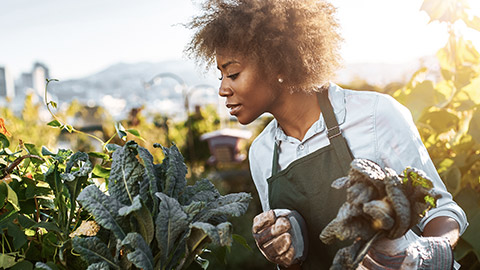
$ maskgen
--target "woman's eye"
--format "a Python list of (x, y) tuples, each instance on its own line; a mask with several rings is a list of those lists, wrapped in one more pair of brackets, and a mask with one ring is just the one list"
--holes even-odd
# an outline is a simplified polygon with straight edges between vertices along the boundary
[(233, 80), (234, 80), (238, 77), (239, 73), (237, 73), (227, 76), (229, 78)]
[(221, 76), (217, 78), (221, 81), (222, 79), (223, 81), (223, 75), (219, 75)]

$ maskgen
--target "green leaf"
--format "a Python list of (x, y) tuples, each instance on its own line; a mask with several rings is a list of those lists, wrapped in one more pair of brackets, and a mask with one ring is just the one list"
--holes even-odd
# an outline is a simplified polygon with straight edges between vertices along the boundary
[(120, 122), (116, 122), (115, 124), (115, 128), (117, 132), (118, 137), (125, 141), (127, 136), (127, 134), (124, 127), (123, 126)]
[(0, 268), (7, 269), (11, 267), (17, 263), (16, 260), (16, 258), (19, 254), (19, 252), (14, 252), (16, 253), (10, 253), (4, 254), (6, 253), (0, 253)]
[(253, 250), (249, 245), (247, 241), (243, 236), (236, 234), (232, 234), (232, 239), (236, 242), (240, 244), (248, 250), (252, 252), (253, 252)]
[[(79, 178), (84, 177), (88, 177), (90, 173), (93, 170), (92, 165), (87, 154), (82, 152), (77, 152), (70, 157), (69, 161), (68, 161), (65, 169), (65, 173), (61, 174), (61, 176), (62, 180), (70, 182), (74, 181)], [(83, 163), (78, 169), (72, 172), (73, 167), (79, 163), (79, 162)]]
[(104, 244), (101, 240), (96, 237), (89, 237), (85, 238), (75, 237), (73, 239), (73, 245), (74, 251), (80, 254), (84, 260), (86, 260), (89, 265), (91, 264), (103, 262), (107, 263), (110, 268), (116, 269), (120, 269), (116, 263), (115, 263), (114, 259), (110, 253), (110, 251), (106, 244)]
[(31, 227), (32, 229), (41, 228), (45, 228), (46, 230), (60, 233), (62, 232), (60, 228), (53, 222), (41, 221), (41, 222), (36, 224)]
[(219, 198), (220, 194), (213, 184), (207, 179), (202, 179), (198, 181), (192, 186), (187, 186), (185, 191), (179, 199), (183, 205), (189, 204), (195, 201), (208, 202), (213, 201)]
[(123, 147), (116, 150), (113, 154), (113, 158), (108, 188), (110, 195), (112, 196), (121, 203), (125, 205), (131, 205), (135, 196), (139, 194), (139, 183), (142, 179), (144, 170), (143, 166), (139, 162), (137, 158), (136, 143), (132, 141), (128, 141)]
[(105, 161), (110, 161), (110, 156), (107, 154), (100, 152), (90, 152), (87, 154), (91, 157), (95, 158), (99, 158)]
[(111, 153), (112, 152), (116, 151), (118, 149), (122, 147), (116, 144), (107, 144), (105, 147), (107, 151)]
[(191, 220), (192, 220), (195, 215), (197, 214), (205, 207), (206, 203), (206, 202), (199, 201), (195, 201), (186, 206), (182, 206), (184, 212), (188, 215), (190, 221)]
[(205, 208), (195, 217), (195, 221), (203, 222), (207, 222), (211, 218), (217, 216), (225, 215), (237, 217), (244, 214), (248, 207), (249, 203), (252, 198), (250, 194), (241, 192), (242, 193), (238, 193), (228, 194), (219, 198), (218, 199), (207, 204)]
[(183, 211), (181, 206), (177, 200), (162, 193), (155, 194), (160, 198), (161, 202), (159, 206), (159, 212), (156, 219), (156, 231), (155, 235), (160, 249), (162, 264), (165, 265), (168, 257), (173, 250), (181, 234), (187, 230), (189, 224), (187, 220), (187, 214)]
[(51, 104), (53, 108), (57, 108), (57, 103), (53, 101), (48, 102)]
[(468, 132), (468, 134), (472, 136), (472, 138), (478, 143), (476, 144), (480, 144), (480, 109), (477, 109), (473, 114), (473, 115), (470, 121)]
[[(37, 156), (41, 156), (41, 154), (40, 152), (34, 144), (26, 143), (24, 143), (24, 145), (27, 150), (29, 154)], [(43, 162), (45, 161), (34, 158), (29, 159), (36, 165), (39, 165), (45, 163)]]
[(137, 148), (138, 154), (140, 158), (143, 162), (145, 173), (145, 178), (147, 178), (142, 181), (147, 183), (142, 183), (148, 190), (149, 199), (146, 192), (141, 192), (142, 198), (145, 202), (152, 201), (153, 203), (153, 210), (152, 212), (155, 217), (158, 207), (158, 200), (154, 193), (161, 191), (157, 186), (163, 186), (163, 182), (161, 178), (157, 176), (156, 168), (153, 162), (153, 157), (148, 150), (142, 147), (138, 146)]
[(12, 223), (8, 223), (10, 224), (7, 224), (7, 231), (8, 235), (12, 237), (14, 250), (20, 250), (21, 247), (27, 242), (27, 238), (24, 232), (18, 225)]
[(232, 242), (232, 226), (230, 222), (221, 223), (216, 226), (209, 223), (199, 222), (194, 222), (191, 226), (192, 230), (199, 229), (206, 233), (211, 240), (213, 244), (223, 246), (230, 246)]
[(47, 149), (47, 148), (43, 146), (42, 149), (42, 155), (47, 156), (52, 156), (53, 158), (61, 163), (62, 163), (65, 161), (72, 155), (73, 151), (68, 149), (59, 149), (57, 153), (55, 154), (54, 154)]
[(149, 244), (153, 241), (155, 233), (155, 225), (153, 221), (153, 217), (151, 213), (146, 206), (143, 202), (140, 210), (134, 212), (135, 217), (137, 220), (139, 228), (138, 230), (147, 243), (148, 244)]
[(4, 134), (0, 133), (0, 146), (2, 149), (7, 148), (10, 146), (10, 143), (8, 139)]
[(0, 208), (1, 210), (4, 206), (6, 201), (6, 199), (8, 195), (8, 190), (5, 183), (4, 184), (0, 184)]
[(186, 184), (186, 180), (187, 168), (184, 162), (183, 157), (177, 147), (173, 143), (172, 147), (168, 148), (162, 146), (162, 149), (165, 155), (162, 165), (162, 169), (165, 174), (165, 186), (162, 191), (169, 196), (174, 198), (178, 198), (181, 193), (185, 190)]
[(126, 236), (124, 229), (122, 225), (126, 223), (124, 218), (117, 213), (122, 206), (116, 199), (106, 195), (99, 190), (95, 185), (89, 185), (81, 192), (77, 199), (83, 206), (86, 209), (95, 217), (95, 221), (105, 228), (112, 231), (115, 235), (115, 236), (121, 240)]
[(140, 195), (138, 195), (134, 197), (133, 202), (132, 204), (128, 206), (124, 206), (119, 209), (119, 215), (122, 216), (127, 216), (132, 213), (141, 209), (142, 205), (140, 198)]
[(127, 254), (127, 258), (138, 268), (146, 270), (154, 270), (154, 259), (151, 251), (149, 246), (141, 235), (137, 233), (133, 232), (128, 234), (122, 242), (122, 245), (126, 246), (132, 251)]
[(41, 252), (41, 256), (44, 258), (53, 258), (56, 253), (57, 253), (58, 249), (57, 247), (59, 243), (56, 234), (53, 232), (48, 232), (46, 235), (45, 233), (41, 239), (42, 241)]
[(101, 166), (102, 165), (96, 164), (92, 172), (92, 178), (101, 178), (108, 179), (110, 175), (111, 170), (112, 169), (103, 167)]
[(126, 131), (135, 136), (140, 137), (140, 132), (139, 134), (138, 130), (133, 129), (130, 129), (126, 130)]
[(88, 266), (87, 270), (110, 270), (109, 264), (106, 262), (97, 262), (99, 263), (95, 263)]
[(26, 260), (21, 260), (23, 261), (20, 261), (11, 268), (9, 269), (12, 270), (31, 270), (35, 267), (34, 266), (31, 262)]
[(141, 136), (139, 132), (140, 131), (138, 131), (134, 129), (129, 129), (125, 131), (135, 136), (145, 142), (145, 139), (142, 137)]
[(37, 224), (35, 221), (26, 215), (24, 214), (20, 214), (19, 212), (19, 215), (17, 217), (19, 225), (24, 228), (29, 228)]
[(16, 193), (9, 185), (4, 182), (0, 182), (0, 185), (5, 185), (5, 186), (7, 190), (7, 202), (9, 202), (13, 207), (15, 211), (20, 211), (20, 208), (18, 198)]
[(41, 152), (43, 156), (53, 156), (51, 157), (55, 156), (55, 154), (48, 150), (49, 149), (44, 146), (42, 146), (42, 148)]
[(56, 127), (60, 127), (63, 125), (57, 120), (52, 120), (54, 121), (50, 121), (50, 122), (46, 124), (49, 126)]

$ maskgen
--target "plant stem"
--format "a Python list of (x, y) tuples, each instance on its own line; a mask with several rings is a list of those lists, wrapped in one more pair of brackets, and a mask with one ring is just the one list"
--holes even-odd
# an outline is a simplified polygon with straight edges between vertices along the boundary
[[(47, 109), (53, 118), (60, 123), (63, 128), (66, 126), (52, 111), (50, 108), (51, 101), (50, 103), (47, 99), (47, 92), (48, 86), (51, 81), (59, 81), (56, 79), (47, 79), (47, 82), (45, 87), (44, 100), (45, 104), (47, 107)], [(88, 136), (98, 141), (103, 145), (105, 145), (105, 143), (103, 140), (96, 136), (88, 133), (86, 133), (76, 129), (72, 126), (69, 127), (71, 127), (71, 131), (69, 132), (76, 132), (76, 133)]]

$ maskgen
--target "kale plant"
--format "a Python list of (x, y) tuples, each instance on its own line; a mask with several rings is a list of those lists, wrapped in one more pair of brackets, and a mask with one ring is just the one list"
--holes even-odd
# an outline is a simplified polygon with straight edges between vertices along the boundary
[(185, 269), (192, 261), (203, 261), (199, 256), (209, 243), (223, 246), (230, 245), (232, 241), (232, 224), (226, 220), (228, 216), (240, 216), (246, 212), (251, 196), (246, 193), (239, 193), (222, 196), (208, 179), (198, 180), (194, 185), (188, 186), (186, 179), (187, 169), (182, 156), (175, 145), (169, 148), (156, 144), (164, 150), (165, 158), (161, 164), (154, 164), (152, 155), (144, 148), (131, 141), (113, 152), (111, 171), (108, 180), (108, 195), (94, 185), (87, 186), (78, 196), (78, 200), (102, 228), (95, 236), (85, 237), (74, 237), (73, 242), (74, 251), (80, 254), (89, 265), (89, 269), (130, 269), (139, 268), (147, 270), (152, 269)]

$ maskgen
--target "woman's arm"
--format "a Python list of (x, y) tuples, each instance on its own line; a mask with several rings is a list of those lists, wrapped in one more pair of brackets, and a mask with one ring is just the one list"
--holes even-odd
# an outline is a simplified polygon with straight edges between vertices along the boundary
[(457, 221), (450, 217), (441, 216), (431, 220), (431, 221), (427, 223), (424, 229), (423, 234), (424, 237), (447, 237), (453, 249), (457, 243), (460, 235), (460, 230), (459, 225)]

